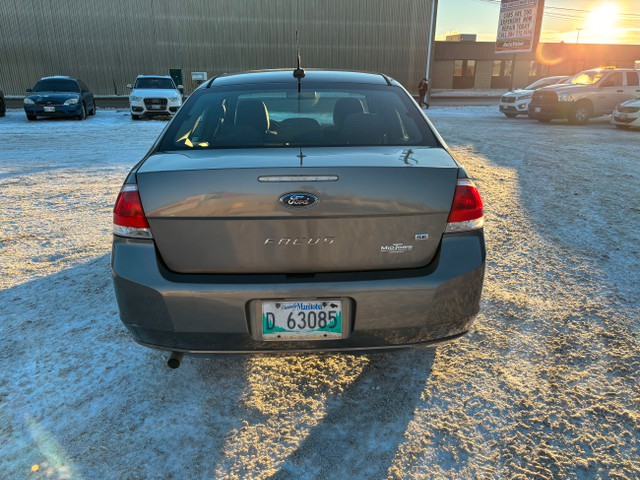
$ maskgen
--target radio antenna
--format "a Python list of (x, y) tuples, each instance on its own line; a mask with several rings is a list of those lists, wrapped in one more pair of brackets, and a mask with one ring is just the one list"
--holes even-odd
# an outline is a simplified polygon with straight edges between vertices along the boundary
[(298, 79), (298, 90), (300, 93), (300, 80), (305, 77), (305, 71), (301, 68), (300, 64), (301, 64), (300, 52), (299, 43), (299, 34), (297, 29), (296, 31), (296, 37), (297, 59), (297, 67), (294, 71), (293, 74), (294, 78)]

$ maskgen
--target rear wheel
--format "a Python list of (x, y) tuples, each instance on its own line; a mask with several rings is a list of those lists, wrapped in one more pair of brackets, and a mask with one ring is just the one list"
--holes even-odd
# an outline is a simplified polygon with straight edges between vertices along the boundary
[(516, 118), (517, 116), (517, 114), (515, 113), (504, 113), (505, 116), (509, 118)]
[(82, 120), (86, 119), (87, 115), (87, 112), (85, 103), (83, 101), (82, 106), (81, 112), (80, 114), (77, 118), (78, 120)]
[(582, 125), (587, 123), (592, 114), (592, 107), (590, 103), (582, 101), (575, 105), (569, 114), (568, 119), (569, 123), (574, 124), (580, 124)]

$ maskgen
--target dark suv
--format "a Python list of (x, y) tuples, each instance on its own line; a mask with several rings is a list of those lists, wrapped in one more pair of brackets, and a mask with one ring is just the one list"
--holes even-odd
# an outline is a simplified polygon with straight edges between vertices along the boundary
[(88, 115), (95, 115), (96, 107), (93, 94), (86, 85), (80, 80), (65, 76), (42, 77), (32, 89), (27, 89), (28, 94), (24, 100), (24, 107), (28, 120), (36, 120), (38, 116), (72, 117), (82, 120)]

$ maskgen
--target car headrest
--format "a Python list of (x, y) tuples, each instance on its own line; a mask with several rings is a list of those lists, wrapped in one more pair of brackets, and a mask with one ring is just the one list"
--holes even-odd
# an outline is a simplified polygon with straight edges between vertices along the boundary
[(362, 104), (360, 100), (355, 98), (342, 98), (336, 101), (334, 108), (333, 121), (336, 126), (340, 127), (347, 116), (351, 114), (360, 114), (364, 113), (364, 109)]
[(245, 100), (238, 103), (236, 114), (236, 126), (252, 127), (259, 131), (264, 132), (269, 129), (270, 124), (268, 112), (266, 106), (262, 101), (256, 100)]

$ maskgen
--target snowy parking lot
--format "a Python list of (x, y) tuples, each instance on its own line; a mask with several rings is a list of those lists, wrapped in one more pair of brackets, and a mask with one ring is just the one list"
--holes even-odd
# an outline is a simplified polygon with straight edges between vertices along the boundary
[(586, 126), (570, 126), (565, 120), (544, 124), (525, 118), (507, 119), (494, 107), (432, 107), (429, 117), (476, 182), (485, 202), (488, 260), (481, 312), (468, 336), (437, 348), (371, 354), (237, 355), (186, 358), (178, 371), (166, 368), (167, 354), (134, 344), (118, 317), (109, 268), (111, 209), (126, 173), (146, 152), (167, 122), (160, 120), (133, 122), (126, 111), (102, 110), (85, 121), (51, 120), (28, 122), (22, 111), (9, 111), (0, 124), (0, 479), (301, 479), (640, 478), (640, 185), (636, 178), (640, 159), (640, 131), (616, 131), (605, 118), (593, 120)]

